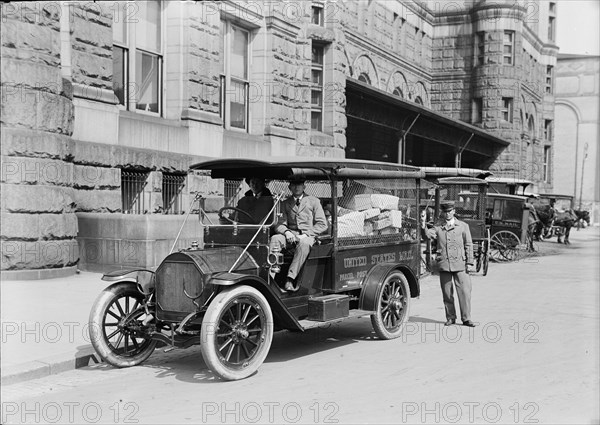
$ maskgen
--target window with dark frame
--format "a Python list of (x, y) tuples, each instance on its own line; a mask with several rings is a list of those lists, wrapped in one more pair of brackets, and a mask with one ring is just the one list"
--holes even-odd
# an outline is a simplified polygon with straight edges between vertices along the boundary
[(548, 95), (553, 93), (553, 69), (554, 67), (550, 65), (549, 64), (546, 68), (546, 80), (545, 91)]
[(503, 97), (502, 99), (502, 103), (501, 112), (502, 120), (513, 123), (513, 98)]
[(324, 26), (324, 9), (322, 4), (313, 3), (312, 6), (312, 12), (311, 23), (316, 25), (323, 26)]
[(185, 174), (167, 173), (163, 173), (162, 182), (163, 214), (182, 214), (183, 212), (182, 198), (181, 194), (185, 185)]
[(311, 129), (317, 131), (323, 131), (323, 74), (324, 52), (324, 46), (314, 42), (312, 42), (311, 66)]
[(133, 170), (121, 169), (121, 184), (122, 206), (122, 212), (125, 214), (143, 214), (147, 213), (146, 206), (145, 193), (146, 193), (144, 189), (147, 183), (149, 172)]
[(504, 31), (503, 48), (503, 63), (506, 65), (514, 65), (514, 31)]
[(232, 128), (249, 131), (249, 66), (250, 34), (248, 30), (237, 26), (229, 21), (221, 20), (221, 30), (220, 51), (221, 55), (220, 96), (220, 114), (225, 128)]
[(554, 41), (555, 39), (556, 31), (555, 25), (556, 27), (556, 3), (554, 2), (550, 2), (549, 5), (548, 31), (548, 40), (550, 41)]
[(483, 100), (481, 97), (477, 97), (473, 99), (473, 122), (476, 123), (481, 123), (483, 120)]
[(552, 125), (553, 121), (551, 120), (545, 120), (544, 123), (544, 139), (547, 141), (551, 141), (553, 138), (552, 129)]
[(158, 115), (162, 115), (162, 80), (163, 76), (162, 21), (162, 4), (160, 0), (155, 0), (144, 2), (128, 2), (122, 1), (110, 3), (113, 14), (113, 90), (119, 102), (125, 109), (142, 111)]
[(477, 65), (479, 66), (484, 65), (485, 61), (485, 32), (481, 31), (476, 33), (476, 37), (477, 59)]
[(543, 159), (543, 181), (547, 183), (550, 182), (550, 174), (551, 166), (550, 168), (551, 154), (551, 146), (544, 146)]

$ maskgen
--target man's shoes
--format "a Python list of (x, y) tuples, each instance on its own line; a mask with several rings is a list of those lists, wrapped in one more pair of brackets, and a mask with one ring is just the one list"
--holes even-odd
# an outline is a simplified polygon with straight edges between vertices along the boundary
[(454, 325), (456, 321), (454, 320), (456, 319), (449, 319), (445, 322), (445, 326), (447, 326)]
[(290, 292), (295, 292), (299, 290), (299, 286), (294, 285), (294, 281), (290, 278), (288, 278), (285, 284), (285, 291)]
[(465, 326), (470, 327), (475, 327), (476, 325), (477, 324), (473, 322), (470, 320), (466, 320), (468, 321), (464, 321), (461, 323)]
[(286, 290), (282, 288), (278, 285), (275, 283), (273, 283), (272, 286), (274, 288), (281, 294), (286, 294), (287, 292)]

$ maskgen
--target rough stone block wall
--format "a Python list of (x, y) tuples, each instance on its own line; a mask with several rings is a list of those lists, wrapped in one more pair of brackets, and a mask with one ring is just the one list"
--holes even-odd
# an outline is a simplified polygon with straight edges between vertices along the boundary
[(310, 99), (310, 90), (308, 86), (310, 75), (311, 47), (308, 39), (294, 38), (274, 28), (269, 34), (270, 51), (272, 59), (271, 63), (272, 81), (268, 84), (270, 95), (270, 108), (272, 113), (267, 113), (266, 120), (268, 125), (294, 130), (307, 130), (310, 124), (307, 112)]
[(114, 3), (75, 2), (70, 4), (68, 10), (71, 28), (71, 37), (72, 49), (71, 54), (73, 83), (104, 89), (112, 90), (113, 58), (112, 54), (113, 44), (113, 35), (112, 28)]
[(73, 127), (72, 83), (62, 77), (61, 70), (60, 20), (61, 10), (54, 2), (16, 2), (2, 5), (2, 65), (1, 70), (2, 90), (0, 124), (2, 128), (1, 167), (0, 177), (2, 226), (0, 233), (2, 244), (1, 270), (64, 268), (75, 265), (79, 257), (77, 247), (77, 221), (75, 214), (73, 179), (73, 166), (69, 149)]
[(220, 105), (220, 77), (222, 59), (220, 50), (220, 15), (215, 4), (197, 2), (193, 4), (188, 3), (186, 8), (189, 12), (188, 45), (189, 43), (188, 70), (187, 81), (186, 81), (189, 105), (187, 107), (218, 114)]

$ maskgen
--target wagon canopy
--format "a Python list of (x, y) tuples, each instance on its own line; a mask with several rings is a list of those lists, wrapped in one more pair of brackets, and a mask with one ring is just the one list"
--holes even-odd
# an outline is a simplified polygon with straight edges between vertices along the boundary
[(195, 164), (190, 167), (191, 170), (205, 170), (210, 171), (213, 178), (237, 178), (241, 179), (249, 176), (262, 177), (266, 179), (283, 179), (302, 178), (308, 180), (315, 180), (343, 178), (366, 179), (397, 178), (407, 177), (414, 178), (421, 178), (425, 175), (418, 167), (384, 162), (338, 158), (331, 159), (315, 157), (273, 157), (262, 159), (227, 158), (210, 160)]

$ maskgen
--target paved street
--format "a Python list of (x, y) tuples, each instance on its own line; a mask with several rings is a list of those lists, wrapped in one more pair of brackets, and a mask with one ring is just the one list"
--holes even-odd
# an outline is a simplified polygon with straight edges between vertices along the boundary
[(413, 301), (411, 316), (403, 337), (388, 342), (375, 339), (369, 318), (355, 319), (336, 325), (299, 334), (276, 333), (269, 356), (257, 375), (239, 382), (221, 382), (208, 371), (197, 347), (183, 351), (157, 352), (142, 366), (119, 370), (101, 364), (2, 388), (2, 423), (402, 423), (598, 423), (599, 325), (599, 228), (589, 228), (578, 232), (573, 229), (569, 248), (556, 244), (555, 240), (541, 244), (548, 255), (510, 264), (491, 264), (489, 276), (474, 275), (473, 315), (479, 326), (473, 329), (460, 326), (445, 327), (441, 295), (435, 278), (425, 279), (421, 297)]

